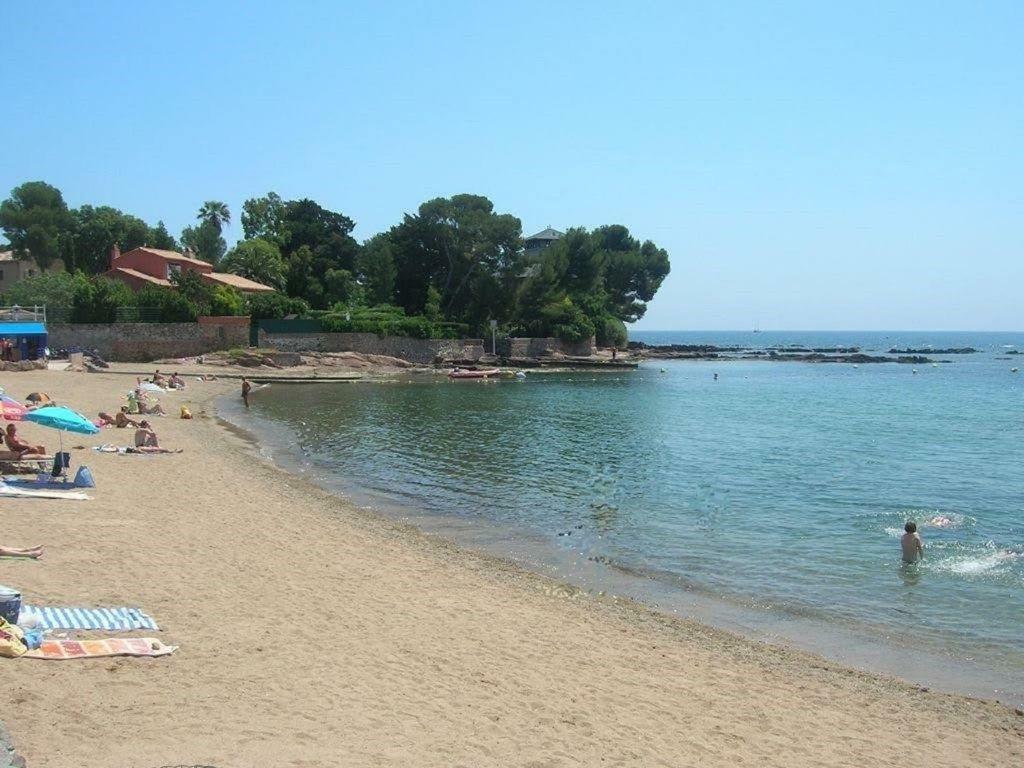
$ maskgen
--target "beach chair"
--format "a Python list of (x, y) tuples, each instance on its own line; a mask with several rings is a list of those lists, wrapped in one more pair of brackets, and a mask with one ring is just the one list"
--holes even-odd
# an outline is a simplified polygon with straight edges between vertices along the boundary
[(10, 450), (0, 450), (0, 472), (10, 472), (14, 474), (23, 473), (45, 473), (50, 471), (56, 457), (52, 455), (26, 454), (22, 455)]

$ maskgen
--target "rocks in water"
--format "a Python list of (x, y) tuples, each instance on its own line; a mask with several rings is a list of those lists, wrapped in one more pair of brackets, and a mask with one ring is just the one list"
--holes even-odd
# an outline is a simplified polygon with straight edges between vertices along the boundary
[(947, 354), (970, 354), (980, 351), (971, 347), (938, 349), (924, 348), (920, 349), (910, 348), (900, 349), (895, 347), (888, 350), (888, 354), (905, 355)]

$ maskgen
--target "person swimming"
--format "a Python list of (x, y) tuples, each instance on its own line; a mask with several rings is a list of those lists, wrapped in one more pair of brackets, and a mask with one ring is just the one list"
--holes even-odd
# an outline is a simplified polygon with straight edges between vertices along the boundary
[(919, 559), (923, 558), (924, 546), (921, 538), (917, 531), (917, 525), (912, 521), (907, 521), (904, 527), (905, 533), (901, 538), (902, 558), (904, 563), (911, 564), (916, 563)]

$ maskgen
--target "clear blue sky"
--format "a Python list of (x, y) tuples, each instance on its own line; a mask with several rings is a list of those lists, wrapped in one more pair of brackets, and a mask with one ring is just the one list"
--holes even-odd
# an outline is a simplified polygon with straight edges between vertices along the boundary
[(0, 194), (26, 180), (43, 179), (61, 188), (69, 204), (110, 204), (179, 232), (205, 199), (226, 200), (237, 219), (243, 199), (273, 190), (288, 198), (308, 196), (357, 220), (360, 239), (386, 228), (427, 198), (463, 192), (485, 193), (502, 210), (518, 214), (527, 233), (546, 227), (618, 223), (670, 250), (674, 270), (638, 328), (884, 329), (1024, 329), (1024, 2), (754, 3), (616, 2), (468, 3), (432, 2), (4, 3), (0, 11), (0, 93)]

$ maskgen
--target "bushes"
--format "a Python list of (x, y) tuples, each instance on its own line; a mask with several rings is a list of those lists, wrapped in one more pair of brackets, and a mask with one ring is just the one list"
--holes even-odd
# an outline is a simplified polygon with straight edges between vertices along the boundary
[(194, 322), (199, 314), (199, 308), (185, 296), (177, 291), (156, 287), (146, 287), (135, 294), (136, 306), (157, 309), (158, 322)]
[(423, 316), (407, 316), (401, 308), (385, 305), (369, 308), (360, 308), (350, 309), (336, 304), (329, 312), (320, 318), (323, 330), (329, 332), (373, 333), (379, 335), (405, 336), (424, 339), (435, 338), (460, 338), (468, 333), (468, 326), (464, 324), (433, 321)]
[(309, 313), (309, 304), (301, 298), (293, 298), (277, 293), (263, 293), (261, 294), (251, 294), (246, 297), (247, 311), (254, 320), (263, 319), (281, 319), (290, 315), (305, 316)]
[(619, 319), (610, 315), (604, 315), (596, 324), (596, 342), (598, 346), (609, 347), (625, 348), (627, 344), (628, 336), (627, 330), (625, 324)]
[(76, 293), (83, 283), (89, 283), (88, 278), (81, 274), (72, 274), (65, 272), (51, 272), (26, 278), (12, 285), (3, 296), (3, 305), (35, 306), (35, 305), (64, 308), (70, 308), (74, 306)]
[(90, 280), (81, 280), (75, 294), (71, 316), (71, 323), (109, 323), (117, 321), (117, 308), (135, 305), (136, 297), (126, 284), (105, 278), (97, 278)]

